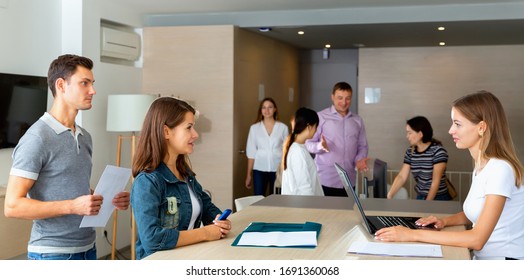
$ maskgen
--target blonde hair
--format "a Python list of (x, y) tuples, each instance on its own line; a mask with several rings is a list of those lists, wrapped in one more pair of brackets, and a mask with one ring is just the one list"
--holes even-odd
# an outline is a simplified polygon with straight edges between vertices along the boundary
[(482, 122), (486, 123), (486, 130), (481, 138), (480, 151), (479, 157), (486, 158), (498, 158), (506, 161), (511, 165), (515, 175), (515, 183), (517, 187), (522, 184), (524, 168), (517, 156), (512, 139), (507, 120), (503, 107), (498, 98), (490, 92), (483, 91), (464, 96), (454, 101), (453, 106), (456, 110), (460, 111), (462, 115), (471, 122), (475, 124)]

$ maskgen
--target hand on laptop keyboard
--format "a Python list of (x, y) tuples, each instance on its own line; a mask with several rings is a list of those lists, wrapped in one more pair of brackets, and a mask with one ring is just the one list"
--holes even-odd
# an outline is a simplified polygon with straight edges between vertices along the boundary
[(425, 217), (421, 218), (415, 222), (418, 226), (423, 227), (428, 227), (437, 229), (441, 229), (445, 227), (444, 222), (436, 217), (434, 216), (428, 216), (430, 217)]

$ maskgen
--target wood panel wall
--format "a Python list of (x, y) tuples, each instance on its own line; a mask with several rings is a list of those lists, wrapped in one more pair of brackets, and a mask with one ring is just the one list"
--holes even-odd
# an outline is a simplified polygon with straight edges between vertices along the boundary
[(32, 226), (32, 220), (28, 220), (13, 218), (6, 218), (4, 214), (5, 195), (6, 191), (6, 186), (0, 186), (0, 241), (0, 260), (18, 257), (20, 255), (27, 253), (27, 246), (29, 239)]
[(179, 97), (189, 102), (201, 113), (195, 127), (200, 137), (190, 158), (199, 183), (211, 192), (214, 203), (221, 209), (232, 207), (233, 164), (232, 160), (233, 146), (233, 98), (234, 26), (183, 26), (181, 27), (156, 27), (144, 28), (144, 48), (143, 93)]

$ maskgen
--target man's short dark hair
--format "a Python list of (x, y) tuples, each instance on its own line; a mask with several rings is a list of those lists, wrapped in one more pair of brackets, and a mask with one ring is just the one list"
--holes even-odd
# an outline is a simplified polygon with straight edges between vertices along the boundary
[(345, 82), (339, 82), (335, 84), (332, 91), (332, 95), (333, 93), (334, 95), (337, 90), (346, 91), (352, 92), (352, 88), (349, 83)]
[(55, 85), (56, 81), (60, 78), (64, 79), (65, 81), (69, 81), (70, 77), (75, 74), (78, 65), (86, 68), (92, 71), (93, 65), (92, 60), (86, 57), (70, 54), (66, 54), (60, 56), (53, 61), (50, 65), (48, 72), (48, 77), (47, 79), (48, 85), (54, 97), (56, 93)]

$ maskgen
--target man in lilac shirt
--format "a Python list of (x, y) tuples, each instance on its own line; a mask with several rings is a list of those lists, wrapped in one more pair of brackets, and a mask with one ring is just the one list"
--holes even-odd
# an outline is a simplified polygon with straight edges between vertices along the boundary
[(347, 196), (339, 176), (333, 164), (338, 162), (348, 173), (353, 184), (356, 184), (356, 174), (355, 167), (362, 172), (368, 169), (366, 161), (368, 160), (368, 145), (363, 121), (361, 117), (349, 111), (352, 97), (352, 88), (347, 82), (338, 82), (333, 88), (331, 99), (334, 104), (330, 107), (318, 112), (320, 122), (318, 126), (317, 131), (312, 139), (307, 140), (305, 144), (310, 153), (315, 154), (315, 161), (323, 190), (326, 196)]

